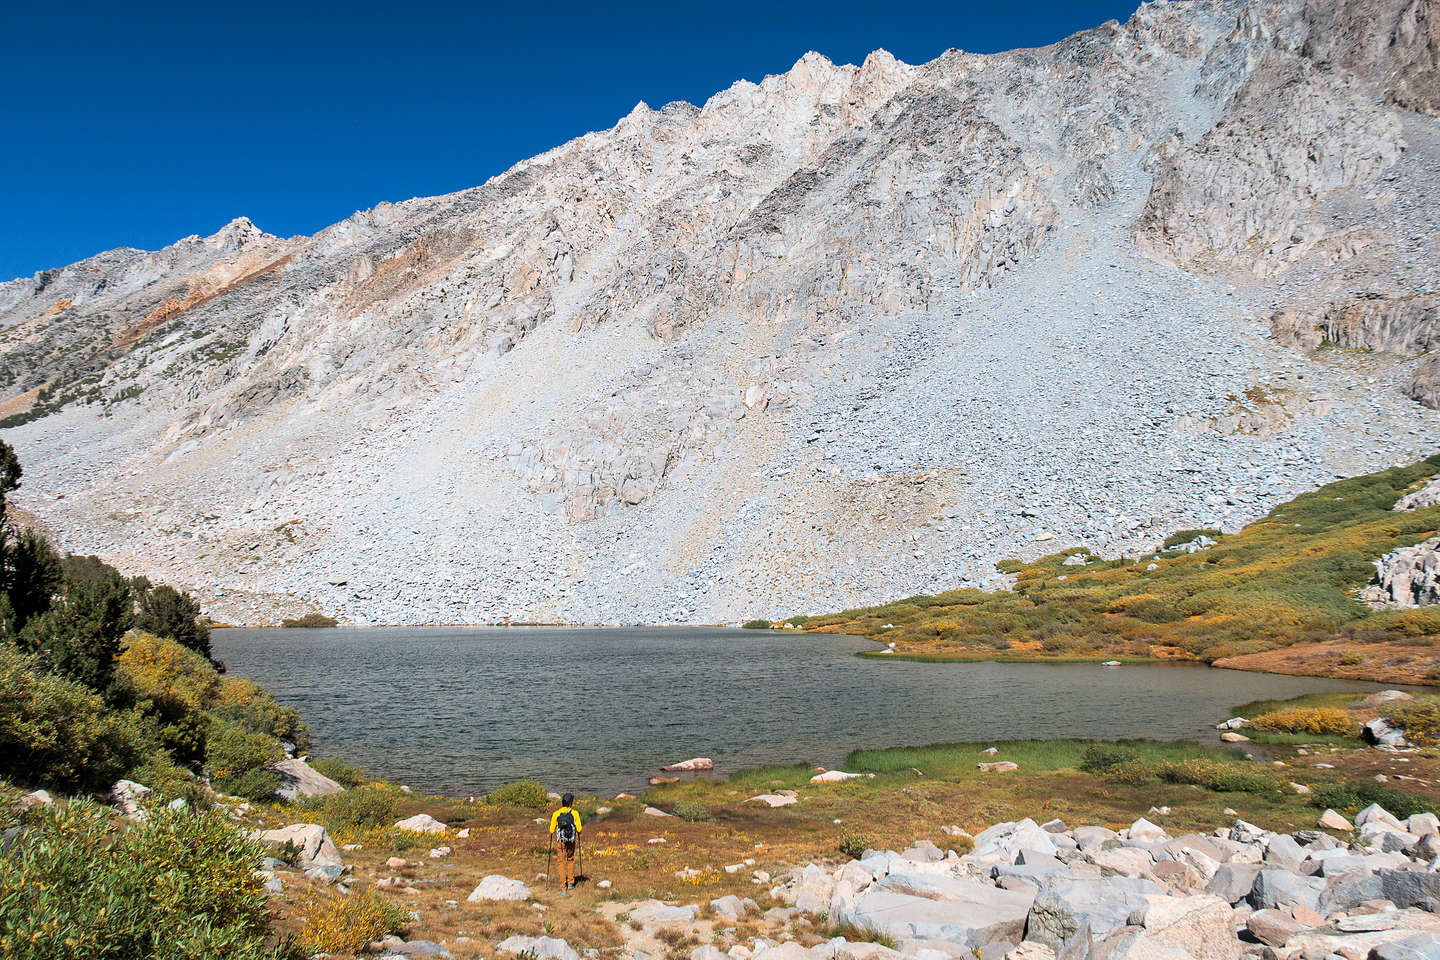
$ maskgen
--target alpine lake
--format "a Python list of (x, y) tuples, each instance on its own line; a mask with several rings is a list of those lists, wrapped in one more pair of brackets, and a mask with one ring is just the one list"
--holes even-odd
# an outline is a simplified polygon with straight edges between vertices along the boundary
[(1134, 664), (1112, 667), (1091, 663), (916, 662), (854, 656), (877, 645), (855, 637), (716, 628), (400, 627), (313, 629), (228, 629), (214, 631), (213, 650), (233, 674), (254, 680), (303, 713), (312, 730), (316, 756), (339, 755), (374, 775), (447, 796), (480, 794), (506, 782), (532, 777), (549, 786), (596, 794), (638, 789), (665, 764), (697, 757), (714, 758), (717, 776), (748, 767), (804, 762), (834, 768), (854, 749), (997, 740), (1075, 738), (1216, 741), (1215, 725), (1241, 703), (1319, 692), (1380, 689), (1379, 684), (1232, 671), (1187, 664)]

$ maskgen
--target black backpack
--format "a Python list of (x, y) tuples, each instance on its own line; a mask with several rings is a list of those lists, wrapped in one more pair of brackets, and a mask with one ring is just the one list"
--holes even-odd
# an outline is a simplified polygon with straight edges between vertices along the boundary
[(556, 822), (556, 835), (558, 840), (563, 843), (571, 843), (575, 841), (577, 836), (574, 813), (568, 809), (559, 813)]

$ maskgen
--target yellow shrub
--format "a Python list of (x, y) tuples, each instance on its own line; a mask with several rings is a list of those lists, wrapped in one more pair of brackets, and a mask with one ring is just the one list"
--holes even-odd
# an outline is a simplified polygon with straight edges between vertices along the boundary
[(133, 633), (126, 638), (125, 647), (117, 659), (117, 673), (130, 681), (137, 692), (160, 703), (171, 713), (178, 715), (193, 713), (209, 708), (214, 702), (220, 689), (221, 679), (218, 673), (206, 658), (170, 640), (145, 633)]
[(333, 894), (322, 897), (311, 897), (302, 903), (304, 918), (299, 940), (312, 953), (351, 955), (361, 952), (368, 943), (403, 928), (409, 917), (408, 910), (370, 890), (365, 890), (348, 896)]
[(246, 679), (229, 675), (221, 676), (220, 683), (218, 705), (223, 708), (233, 706), (248, 706), (258, 698), (263, 697), (267, 694), (258, 684)]
[(1261, 715), (1253, 721), (1253, 726), (1263, 730), (1285, 733), (1351, 735), (1355, 733), (1356, 725), (1346, 712), (1337, 708), (1290, 708)]

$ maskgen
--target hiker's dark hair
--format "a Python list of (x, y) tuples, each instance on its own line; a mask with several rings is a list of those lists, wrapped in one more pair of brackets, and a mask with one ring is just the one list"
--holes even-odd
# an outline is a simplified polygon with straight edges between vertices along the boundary
[(562, 796), (561, 801), (564, 806), (571, 806), (574, 801), (574, 794), (567, 792)]

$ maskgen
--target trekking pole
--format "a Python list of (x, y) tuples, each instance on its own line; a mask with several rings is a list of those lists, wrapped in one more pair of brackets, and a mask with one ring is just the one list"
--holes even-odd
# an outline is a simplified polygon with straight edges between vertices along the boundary
[(547, 852), (546, 878), (548, 882), (551, 879), (550, 874), (550, 866), (553, 853), (554, 838), (554, 834), (551, 832)]
[(577, 879), (584, 875), (583, 864), (583, 842), (579, 833), (576, 836), (577, 858), (578, 862), (576, 874)]

